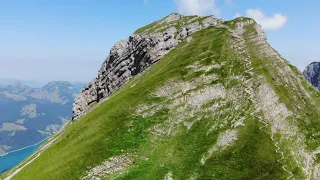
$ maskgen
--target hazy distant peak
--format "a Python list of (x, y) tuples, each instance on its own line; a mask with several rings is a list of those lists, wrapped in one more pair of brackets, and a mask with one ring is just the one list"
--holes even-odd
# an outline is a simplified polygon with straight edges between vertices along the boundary
[(19, 88), (26, 88), (30, 87), (20, 82), (15, 82), (10, 85), (8, 86)]
[(66, 81), (52, 81), (48, 83), (42, 88), (55, 87), (59, 87), (72, 86), (70, 82)]

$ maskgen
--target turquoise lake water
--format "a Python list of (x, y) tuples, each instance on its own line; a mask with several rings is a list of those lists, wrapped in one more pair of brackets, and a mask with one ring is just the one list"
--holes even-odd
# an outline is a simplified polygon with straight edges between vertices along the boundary
[(28, 148), (23, 149), (13, 152), (8, 153), (7, 155), (1, 156), (0, 157), (0, 173), (1, 173), (12, 168), (18, 164), (30, 155), (42, 145), (45, 141), (43, 141), (40, 143), (32, 146), (26, 147)]

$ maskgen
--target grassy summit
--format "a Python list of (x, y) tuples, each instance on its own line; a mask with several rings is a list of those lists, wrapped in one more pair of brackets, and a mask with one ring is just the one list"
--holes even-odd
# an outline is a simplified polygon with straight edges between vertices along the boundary
[[(193, 34), (190, 43), (186, 39), (143, 74), (135, 77), (122, 89), (111, 95), (109, 99), (79, 120), (72, 123), (58, 135), (56, 141), (37, 158), (15, 175), (12, 179), (92, 179), (96, 177), (103, 179), (252, 179), (317, 179), (319, 174), (318, 148), (320, 141), (319, 133), (320, 127), (319, 92), (306, 82), (296, 68), (292, 66), (267, 44), (258, 26), (252, 19), (239, 18), (231, 21), (222, 22), (222, 26), (205, 28)], [(157, 22), (135, 32), (140, 33), (153, 28)], [(11, 175), (14, 169), (3, 176)], [(16, 168), (23, 167), (26, 161)]]

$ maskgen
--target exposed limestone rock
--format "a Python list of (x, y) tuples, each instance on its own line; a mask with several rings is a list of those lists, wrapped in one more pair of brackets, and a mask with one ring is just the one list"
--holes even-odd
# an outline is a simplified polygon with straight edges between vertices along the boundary
[(260, 106), (263, 111), (266, 118), (267, 119), (272, 122), (272, 128), (271, 128), (274, 133), (278, 130), (282, 131), (283, 132), (287, 131), (289, 129), (286, 120), (286, 118), (293, 114), (286, 108), (285, 104), (279, 103), (279, 99), (273, 89), (268, 86), (268, 85), (264, 84), (259, 87), (259, 92)]
[[(110, 54), (102, 65), (98, 72), (98, 76), (91, 82), (83, 88), (82, 92), (75, 98), (73, 105), (73, 120), (77, 119), (83, 115), (91, 109), (93, 104), (100, 102), (114, 92), (120, 89), (124, 85), (133, 77), (144, 71), (145, 69), (158, 61), (166, 54), (181, 42), (180, 37), (184, 38), (193, 33), (207, 27), (219, 25), (217, 24), (223, 21), (213, 17), (208, 17), (201, 22), (197, 21), (190, 24), (187, 24), (178, 30), (174, 27), (170, 27), (162, 32), (148, 33), (149, 29), (140, 34), (134, 34), (130, 36), (128, 40), (122, 40), (113, 46), (110, 52)], [(155, 26), (168, 24), (173, 23), (179, 23), (184, 16), (177, 14), (172, 14), (158, 22)], [(190, 42), (192, 38), (188, 38), (187, 41)]]
[(192, 37), (188, 37), (187, 40), (187, 42), (191, 42), (192, 41)]
[(126, 154), (127, 155), (116, 156), (118, 157), (112, 157), (107, 160), (100, 165), (97, 166), (93, 168), (88, 171), (86, 176), (80, 179), (85, 180), (99, 180), (107, 178), (108, 176), (112, 174), (120, 171), (125, 169), (130, 166), (133, 162), (132, 157), (131, 159), (130, 155)]
[(314, 167), (313, 178), (316, 179), (320, 179), (320, 164), (318, 164)]
[[(299, 134), (299, 130), (295, 124), (296, 122), (293, 120), (288, 121), (288, 117), (292, 116), (294, 114), (288, 110), (284, 104), (280, 103), (279, 98), (272, 88), (265, 83), (259, 87), (258, 92), (258, 101), (260, 105), (262, 112), (263, 110), (264, 117), (268, 122), (270, 124), (272, 133), (271, 138), (275, 143), (276, 148), (277, 146), (277, 153), (280, 153), (282, 157), (281, 160), (283, 160), (287, 154), (284, 153), (279, 144), (279, 140), (277, 140), (274, 136), (275, 133), (279, 133), (284, 136), (285, 141), (290, 141), (295, 142), (295, 148), (292, 148), (290, 153), (294, 156), (296, 163), (300, 165), (306, 174), (309, 180), (312, 176), (312, 170), (314, 163), (315, 156), (312, 152), (308, 152), (306, 146), (302, 143), (305, 142), (305, 137), (301, 134)], [(291, 176), (289, 177), (293, 176), (291, 171), (288, 170), (286, 165), (282, 168)]]
[(207, 72), (214, 68), (219, 68), (222, 66), (218, 64), (214, 64), (214, 63), (210, 65), (206, 66), (201, 65), (199, 62), (196, 63), (192, 65), (186, 67), (189, 68), (190, 68), (194, 71), (192, 72), (198, 72), (203, 71)]
[(134, 35), (130, 36), (129, 40), (123, 40), (118, 43), (111, 49), (110, 54), (100, 69), (97, 77), (83, 89), (82, 93), (75, 99), (73, 109), (73, 119), (76, 119), (88, 110), (89, 110), (89, 105), (93, 103), (98, 102), (112, 93), (116, 91), (129, 81), (130, 78), (138, 74), (156, 62), (178, 44), (178, 40), (174, 39), (175, 28), (171, 28), (163, 33), (158, 33), (149, 35), (145, 34)]
[(165, 176), (164, 180), (173, 180), (172, 175), (172, 173), (170, 172)]
[(184, 97), (178, 98), (173, 101), (173, 105), (177, 105), (183, 103), (184, 103), (191, 106), (195, 108), (197, 107), (199, 108), (206, 103), (213, 99), (220, 98), (224, 98), (226, 94), (226, 92), (224, 88), (220, 85), (215, 85), (211, 86), (208, 86), (203, 88), (199, 90), (193, 91), (189, 93), (185, 96)]
[(159, 24), (167, 23), (176, 22), (174, 21), (179, 21), (183, 16), (179, 14), (175, 13), (173, 14), (172, 14), (168, 16), (161, 21), (160, 20)]
[(221, 26), (222, 21), (223, 23), (222, 19), (220, 19), (210, 16), (212, 17), (209, 17), (203, 20), (203, 22), (202, 22), (204, 27), (215, 26)]
[(194, 17), (190, 19), (186, 22), (188, 24), (196, 20), (196, 19), (200, 19), (199, 18), (197, 15), (196, 17)]
[[(179, 32), (180, 37), (184, 38), (204, 28), (207, 28), (209, 25), (206, 27), (202, 26), (198, 21), (196, 22), (195, 22), (184, 27), (180, 29), (180, 34)], [(215, 25), (213, 22), (212, 25)]]
[[(210, 107), (206, 108), (202, 108), (202, 106), (211, 101), (217, 99), (222, 99), (226, 97), (227, 92), (222, 85), (219, 84), (211, 85), (212, 80), (216, 79), (216, 75), (210, 75), (208, 76), (202, 76), (194, 78), (192, 82), (184, 82), (172, 79), (167, 82), (156, 90), (155, 96), (160, 97), (164, 97), (168, 100), (165, 103), (161, 104), (158, 103), (153, 105), (142, 105), (136, 110), (137, 115), (141, 115), (144, 117), (148, 117), (154, 115), (155, 113), (163, 108), (170, 108), (170, 117), (167, 123), (163, 124), (156, 125), (149, 130), (154, 133), (161, 136), (163, 135), (170, 136), (175, 134), (176, 126), (184, 125), (189, 130), (195, 122), (201, 119), (197, 114), (200, 112), (204, 113), (207, 112), (213, 112), (221, 105), (214, 104)], [(191, 118), (196, 118), (192, 121), (186, 121)], [(201, 65), (196, 65), (199, 67)]]
[(237, 130), (235, 129), (231, 130), (227, 130), (226, 132), (224, 132), (219, 136), (217, 141), (207, 153), (201, 160), (201, 163), (204, 164), (207, 159), (213, 154), (213, 152), (220, 150), (222, 150), (228, 146), (234, 141), (237, 140)]
[(236, 34), (237, 36), (241, 36), (245, 31), (244, 26), (251, 24), (254, 24), (254, 21), (252, 20), (244, 21), (244, 18), (241, 17), (237, 19), (242, 20), (237, 22), (236, 21), (235, 28), (233, 31), (235, 35)]

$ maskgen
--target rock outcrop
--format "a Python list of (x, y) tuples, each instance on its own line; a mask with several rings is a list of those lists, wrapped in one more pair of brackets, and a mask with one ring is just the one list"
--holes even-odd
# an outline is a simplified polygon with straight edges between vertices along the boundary
[[(83, 115), (92, 108), (92, 105), (101, 101), (109, 96), (109, 95), (118, 90), (129, 81), (129, 79), (142, 72), (147, 68), (158, 61), (166, 54), (180, 43), (182, 38), (184, 38), (199, 30), (212, 26), (217, 26), (221, 25), (222, 20), (212, 16), (204, 17), (196, 17), (188, 20), (179, 14), (172, 14), (159, 21), (155, 25), (146, 29), (139, 34), (135, 33), (126, 40), (122, 40), (113, 46), (109, 55), (104, 62), (98, 72), (98, 76), (91, 82), (83, 88), (82, 92), (75, 98), (73, 105), (73, 120), (77, 119)], [(180, 26), (180, 30), (176, 28)]]
[(303, 73), (306, 78), (311, 84), (319, 89), (320, 89), (320, 62), (313, 62), (307, 66), (303, 71)]

